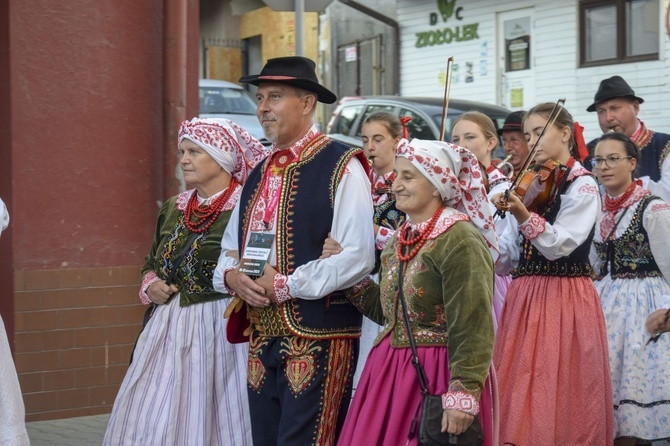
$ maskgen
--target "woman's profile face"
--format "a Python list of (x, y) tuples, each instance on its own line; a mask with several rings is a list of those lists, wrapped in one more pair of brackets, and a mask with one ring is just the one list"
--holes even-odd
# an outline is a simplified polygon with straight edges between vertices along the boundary
[(363, 148), (365, 155), (372, 163), (372, 167), (376, 173), (382, 175), (392, 171), (396, 152), (396, 146), (400, 138), (394, 138), (387, 127), (382, 121), (373, 121), (364, 124), (362, 128), (362, 134)]
[(179, 144), (178, 153), (180, 165), (186, 183), (198, 189), (219, 180), (224, 173), (222, 167), (203, 149), (192, 141), (184, 138)]
[(396, 200), (396, 207), (410, 216), (410, 218), (413, 222), (418, 223), (430, 219), (434, 212), (441, 203), (441, 199), (435, 188), (429, 180), (404, 157), (398, 157), (395, 161), (395, 178), (393, 184), (393, 190)]
[(623, 142), (610, 139), (600, 141), (595, 148), (593, 160), (597, 161), (593, 171), (601, 185), (604, 187), (610, 196), (617, 196), (624, 192), (632, 181), (632, 173), (636, 166), (636, 159), (628, 157)]
[[(541, 164), (549, 160), (552, 160), (563, 163), (567, 162), (570, 155), (569, 148), (570, 131), (566, 128), (561, 129), (557, 125), (553, 125), (547, 129), (541, 139), (540, 144), (535, 154), (534, 160)], [(547, 122), (546, 118), (538, 114), (533, 114), (526, 117), (523, 124), (524, 132), (530, 151), (537, 144), (538, 138)]]
[(479, 125), (466, 119), (460, 119), (454, 126), (452, 130), (452, 142), (471, 151), (477, 158), (480, 163), (487, 167), (491, 164), (491, 155), (497, 144), (497, 139), (493, 138), (487, 139)]

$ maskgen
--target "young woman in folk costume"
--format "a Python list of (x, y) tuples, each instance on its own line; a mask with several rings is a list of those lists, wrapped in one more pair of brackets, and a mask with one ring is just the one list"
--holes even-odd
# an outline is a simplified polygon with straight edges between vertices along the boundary
[[(503, 193), (511, 187), (511, 180), (493, 163), (492, 154), (498, 143), (497, 131), (492, 120), (482, 112), (470, 111), (463, 114), (456, 119), (452, 128), (452, 142), (471, 151), (477, 158), (485, 180), (484, 182), (489, 200), (496, 194)], [(510, 274), (496, 274), (495, 281), (493, 305), (495, 325), (497, 329), (507, 289), (512, 279)], [(509, 219), (496, 218), (494, 222), (497, 234), (501, 235), (509, 224)], [(496, 210), (495, 205), (489, 201), (492, 215)], [(501, 257), (506, 255), (501, 246)]]
[(223, 314), (231, 300), (229, 296), (215, 291), (211, 282), (221, 249), (221, 238), (250, 171), (267, 153), (267, 149), (231, 120), (196, 119), (182, 122), (178, 137), (178, 154), (185, 182), (193, 188), (167, 200), (161, 208), (151, 248), (145, 260), (139, 296), (144, 304), (158, 304), (154, 312), (138, 339), (132, 360), (115, 401), (103, 444), (129, 446), (198, 445), (239, 446), (252, 444), (250, 419), (246, 386), (248, 344), (230, 344), (225, 340), (226, 323)]
[(393, 172), (395, 159), (398, 147), (407, 143), (407, 131), (405, 124), (409, 121), (408, 117), (399, 118), (395, 115), (388, 112), (377, 112), (368, 116), (363, 123), (362, 132), (363, 149), (366, 156), (370, 161), (372, 169), (370, 175), (373, 202), (375, 211), (373, 221), (376, 238), (375, 242), (376, 254), (375, 273), (379, 268), (379, 257), (389, 239), (405, 220), (405, 214), (397, 209), (391, 188), (394, 178)]
[[(534, 157), (536, 164), (550, 166), (554, 187), (542, 203), (536, 202), (529, 210), (515, 193), (510, 194), (507, 202), (501, 193), (493, 199), (499, 209), (510, 211), (507, 217), (512, 223), (501, 237), (501, 245), (507, 246), (520, 239), (521, 247), (518, 260), (510, 258), (507, 266), (514, 278), (508, 289), (497, 338), (494, 359), (500, 390), (501, 444), (528, 445), (611, 445), (613, 440), (613, 413), (605, 321), (597, 293), (591, 279), (591, 268), (588, 257), (600, 204), (597, 182), (576, 159), (577, 152), (571, 115), (563, 108), (546, 102), (536, 106), (527, 113), (523, 123), (524, 133), (532, 150), (538, 145)], [(557, 111), (553, 123), (549, 120), (553, 110)], [(546, 125), (546, 130), (539, 144), (538, 139)]]
[[(362, 126), (362, 137), (364, 153), (371, 163), (370, 179), (372, 187), (371, 191), (374, 208), (373, 222), (375, 237), (375, 266), (373, 273), (377, 274), (380, 264), (380, 255), (389, 239), (405, 220), (405, 214), (396, 208), (395, 201), (391, 188), (394, 178), (393, 169), (398, 146), (407, 143), (407, 132), (405, 124), (409, 121), (408, 117), (399, 118), (395, 115), (388, 112), (376, 112), (369, 115), (365, 120)], [(353, 381), (353, 388), (356, 389), (368, 355), (375, 339), (379, 333), (382, 327), (369, 319), (364, 317), (363, 321), (359, 355)]]
[(653, 195), (634, 180), (641, 154), (631, 139), (622, 133), (606, 133), (597, 141), (592, 161), (593, 171), (605, 191), (602, 211), (598, 219), (590, 257), (594, 267), (596, 288), (599, 293), (607, 325), (614, 408), (615, 432), (615, 446), (634, 445), (637, 439), (650, 441), (670, 438), (670, 338), (661, 336), (657, 342), (646, 344), (649, 336), (645, 328), (645, 320), (650, 313), (670, 306), (670, 205)]
[[(404, 443), (421, 400), (421, 391), (408, 342), (407, 330), (399, 299), (398, 286), (401, 279), (412, 331), (416, 341), (419, 359), (426, 373), (430, 393), (443, 395), (442, 431), (458, 434), (465, 432), (479, 412), (486, 445), (496, 445), (491, 387), (488, 378), (494, 341), (492, 307), (494, 259), (497, 255), (497, 241), (477, 159), (467, 150), (444, 142), (415, 140), (398, 148), (393, 186), (397, 207), (406, 213), (407, 219), (390, 240), (381, 256), (380, 284), (367, 279), (347, 295), (362, 313), (383, 326), (368, 359), (338, 444), (342, 445), (389, 444)], [(418, 441), (414, 435), (407, 444), (416, 445)], [(400, 261), (405, 274), (399, 278)]]

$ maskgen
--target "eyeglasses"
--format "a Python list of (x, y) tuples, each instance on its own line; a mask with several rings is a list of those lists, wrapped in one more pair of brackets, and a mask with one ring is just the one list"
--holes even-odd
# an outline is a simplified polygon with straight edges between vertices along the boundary
[(634, 156), (628, 156), (622, 157), (615, 155), (610, 155), (605, 158), (599, 157), (595, 157), (591, 159), (591, 163), (594, 168), (601, 168), (604, 162), (609, 168), (615, 168), (621, 160), (626, 159), (630, 159)]

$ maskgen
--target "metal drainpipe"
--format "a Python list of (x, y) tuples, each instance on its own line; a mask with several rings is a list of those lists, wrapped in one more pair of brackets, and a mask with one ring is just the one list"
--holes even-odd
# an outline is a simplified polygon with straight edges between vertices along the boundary
[(353, 0), (339, 0), (340, 2), (390, 26), (394, 29), (394, 44), (393, 67), (392, 69), (393, 73), (392, 82), (393, 90), (393, 94), (399, 95), (400, 77), (400, 35), (399, 24), (397, 21)]
[(164, 56), (164, 120), (163, 131), (164, 135), (163, 160), (163, 187), (161, 199), (177, 194), (180, 190), (181, 181), (177, 177), (178, 165), (176, 156), (174, 156), (178, 130), (180, 125), (186, 118), (187, 78), (187, 36), (188, 0), (164, 0), (165, 15)]

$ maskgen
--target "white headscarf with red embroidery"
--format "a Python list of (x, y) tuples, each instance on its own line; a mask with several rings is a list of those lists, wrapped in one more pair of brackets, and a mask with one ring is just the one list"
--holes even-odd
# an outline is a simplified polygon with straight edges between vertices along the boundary
[(439, 141), (413, 139), (408, 144), (398, 148), (397, 156), (406, 158), (423, 175), (430, 181), (440, 194), (444, 204), (466, 215), (470, 221), (484, 237), (495, 262), (499, 259), (498, 241), (478, 160), (472, 152), (459, 146)]
[(204, 150), (225, 170), (240, 184), (244, 184), (250, 172), (256, 164), (268, 155), (269, 150), (242, 128), (228, 119), (195, 118), (191, 120), (182, 122), (178, 135), (179, 144), (185, 139), (192, 141)]

